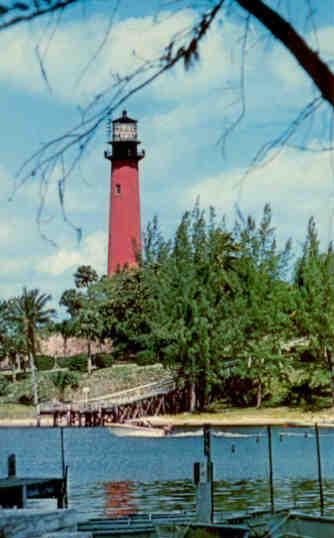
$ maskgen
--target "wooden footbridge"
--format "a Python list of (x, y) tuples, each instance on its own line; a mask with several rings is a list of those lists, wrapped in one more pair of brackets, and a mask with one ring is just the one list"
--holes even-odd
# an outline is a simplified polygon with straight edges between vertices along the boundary
[(114, 423), (121, 424), (129, 420), (139, 419), (160, 414), (172, 414), (185, 410), (184, 391), (177, 388), (175, 381), (171, 377), (164, 380), (143, 385), (130, 389), (103, 395), (102, 396), (79, 401), (66, 405), (64, 404), (45, 407), (41, 408), (41, 417), (45, 416), (52, 417), (53, 427), (64, 425), (84, 427), (91, 427), (102, 426)]

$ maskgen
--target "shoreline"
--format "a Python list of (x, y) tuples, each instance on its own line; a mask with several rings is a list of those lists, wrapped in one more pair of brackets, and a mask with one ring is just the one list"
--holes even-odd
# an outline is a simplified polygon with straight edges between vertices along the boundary
[[(296, 427), (311, 427), (317, 424), (330, 427), (334, 427), (334, 408), (329, 408), (317, 411), (303, 411), (297, 408), (281, 408), (266, 408), (257, 410), (253, 408), (237, 409), (227, 409), (222, 412), (208, 413), (198, 413), (192, 414), (186, 413), (182, 413), (175, 415), (165, 415), (144, 417), (144, 420), (151, 424), (153, 428), (163, 428), (167, 426), (174, 428), (194, 428), (203, 426), (203, 424), (209, 424), (214, 427), (263, 427), (267, 426)], [(7, 417), (2, 416), (0, 419), (0, 428), (21, 427), (36, 427), (36, 418), (33, 416), (14, 416)], [(53, 427), (51, 418), (47, 417), (42, 417), (41, 427)], [(131, 427), (130, 422), (127, 426)]]

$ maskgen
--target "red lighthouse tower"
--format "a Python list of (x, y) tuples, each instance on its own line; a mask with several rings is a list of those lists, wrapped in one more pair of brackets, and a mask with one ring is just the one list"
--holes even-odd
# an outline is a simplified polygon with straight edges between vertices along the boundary
[(108, 141), (112, 146), (112, 152), (105, 152), (105, 157), (110, 160), (112, 164), (110, 199), (108, 254), (108, 276), (125, 266), (131, 267), (137, 265), (137, 257), (141, 250), (140, 200), (140, 192), (138, 163), (144, 156), (144, 151), (138, 151), (138, 146), (140, 142), (137, 137), (137, 121), (128, 117), (127, 112), (123, 111), (122, 116), (113, 121), (112, 141)]

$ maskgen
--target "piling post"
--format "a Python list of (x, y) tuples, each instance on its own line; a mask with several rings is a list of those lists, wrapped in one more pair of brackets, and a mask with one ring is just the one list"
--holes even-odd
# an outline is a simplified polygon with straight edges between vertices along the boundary
[(194, 468), (194, 480), (197, 490), (197, 498), (196, 505), (197, 517), (199, 521), (207, 523), (213, 523), (214, 508), (213, 499), (213, 464), (211, 458), (211, 434), (209, 425), (203, 425), (203, 450), (206, 461), (201, 463), (199, 462), (195, 463)]
[(272, 429), (270, 425), (267, 426), (268, 449), (268, 455), (269, 475), (269, 479), (270, 499), (271, 513), (273, 514), (275, 512), (274, 493), (273, 472), (273, 461), (272, 440)]
[(14, 454), (10, 454), (8, 457), (8, 466), (7, 464), (8, 470), (8, 478), (14, 478), (16, 475), (16, 455)]
[(68, 508), (68, 496), (67, 492), (68, 488), (68, 466), (66, 466), (62, 481), (61, 482), (58, 489), (57, 496), (57, 508), (60, 509), (64, 509)]
[(320, 513), (323, 517), (324, 513), (324, 493), (323, 489), (322, 468), (321, 455), (320, 436), (319, 426), (316, 422), (314, 426), (315, 430), (316, 443), (317, 457), (318, 481), (319, 487), (320, 511)]
[(68, 467), (65, 462), (65, 456), (64, 433), (64, 428), (62, 425), (60, 428), (60, 434), (61, 454), (61, 458), (62, 476), (63, 478), (60, 491), (58, 497), (58, 508), (68, 508), (68, 493), (67, 495), (68, 487)]
[(61, 453), (61, 458), (62, 474), (64, 477), (65, 471), (65, 457), (64, 438), (64, 428), (62, 425), (60, 428), (60, 435)]

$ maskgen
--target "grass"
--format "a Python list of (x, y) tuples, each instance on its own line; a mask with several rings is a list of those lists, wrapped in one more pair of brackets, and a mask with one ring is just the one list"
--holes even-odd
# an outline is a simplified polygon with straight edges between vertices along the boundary
[[(140, 385), (160, 380), (167, 377), (168, 373), (160, 364), (145, 366), (139, 366), (134, 363), (126, 363), (112, 366), (112, 367), (96, 370), (91, 375), (77, 372), (79, 380), (78, 387), (74, 389), (67, 387), (65, 391), (65, 400), (81, 400), (83, 397), (83, 387), (89, 387), (89, 398), (99, 397), (109, 393), (115, 392), (135, 387)], [(29, 403), (32, 399), (31, 377), (28, 373), (25, 378), (15, 383), (10, 383), (8, 389), (5, 394), (0, 397), (0, 407), (7, 404)], [(40, 401), (43, 402), (51, 401), (59, 396), (59, 392), (52, 382), (51, 376), (53, 372), (51, 370), (38, 373), (38, 385)]]
[(92, 375), (84, 374), (80, 375), (80, 383), (77, 389), (71, 389), (67, 390), (66, 395), (69, 399), (79, 400), (83, 398), (83, 387), (89, 387), (89, 398), (95, 398), (103, 395), (128, 389), (151, 382), (158, 381), (166, 377), (169, 373), (159, 364), (144, 366), (139, 366), (133, 362), (126, 364), (121, 364), (106, 368), (93, 371)]
[(0, 404), (0, 419), (11, 419), (30, 418), (34, 416), (34, 410), (33, 406), (24, 405), (16, 404)]

